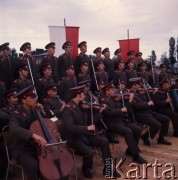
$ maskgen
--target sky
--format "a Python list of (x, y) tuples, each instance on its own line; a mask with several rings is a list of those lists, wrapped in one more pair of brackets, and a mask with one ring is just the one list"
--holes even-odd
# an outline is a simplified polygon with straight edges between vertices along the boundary
[(148, 58), (152, 50), (155, 50), (158, 60), (163, 52), (169, 52), (169, 41), (170, 37), (174, 37), (177, 41), (178, 33), (178, 0), (160, 0), (162, 1), (154, 0), (83, 0), (81, 1), (75, 0), (0, 0), (0, 44), (7, 42), (10, 42), (10, 48), (16, 48), (18, 52), (21, 45), (25, 42), (31, 42), (33, 49), (40, 48), (44, 48), (45, 45), (50, 42), (48, 26), (64, 26), (64, 17), (66, 20), (66, 25), (71, 26), (80, 26), (79, 35), (79, 41), (87, 41), (88, 49), (87, 54), (91, 54), (96, 47), (103, 47), (101, 48), (110, 47), (111, 57), (119, 46), (117, 39), (127, 39), (127, 29), (129, 29), (129, 34), (130, 38), (140, 38), (140, 50), (143, 54), (143, 58)]

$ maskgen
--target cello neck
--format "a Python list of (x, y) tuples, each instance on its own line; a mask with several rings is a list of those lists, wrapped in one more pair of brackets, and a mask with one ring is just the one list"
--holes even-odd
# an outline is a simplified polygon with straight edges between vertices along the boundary
[(40, 109), (35, 108), (35, 111), (41, 124), (43, 130), (45, 135), (48, 142), (52, 142), (52, 137), (47, 127), (43, 117), (42, 116), (39, 110)]

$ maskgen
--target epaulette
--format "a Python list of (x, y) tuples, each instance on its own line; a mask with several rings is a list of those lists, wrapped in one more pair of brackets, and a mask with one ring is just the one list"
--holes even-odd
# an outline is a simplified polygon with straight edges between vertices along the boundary
[(69, 78), (68, 76), (65, 76), (61, 79), (66, 80), (70, 79)]
[(15, 110), (14, 113), (16, 114), (20, 114), (21, 113), (20, 110)]
[(38, 80), (40, 81), (44, 81), (44, 77), (42, 77)]
[(80, 77), (83, 77), (84, 75), (85, 74), (81, 73), (77, 75)]
[(70, 102), (69, 103), (68, 102), (66, 106), (70, 108), (76, 108), (76, 105), (74, 103)]
[(14, 80), (13, 82), (17, 83), (18, 82), (23, 82), (19, 79)]

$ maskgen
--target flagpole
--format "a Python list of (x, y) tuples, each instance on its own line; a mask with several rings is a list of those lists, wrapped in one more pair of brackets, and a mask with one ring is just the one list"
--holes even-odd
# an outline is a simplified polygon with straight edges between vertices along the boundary
[(66, 21), (64, 17), (64, 27), (66, 27)]
[(127, 33), (128, 41), (128, 53), (130, 51), (130, 47), (129, 40), (129, 29), (127, 29)]

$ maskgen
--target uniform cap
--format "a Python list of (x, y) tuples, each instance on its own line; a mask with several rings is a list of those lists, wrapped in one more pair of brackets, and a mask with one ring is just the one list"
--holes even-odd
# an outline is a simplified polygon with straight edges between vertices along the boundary
[(103, 61), (102, 60), (98, 60), (96, 63), (96, 67), (97, 67), (101, 64), (103, 64)]
[(136, 77), (134, 78), (130, 78), (129, 81), (131, 84), (140, 84), (142, 80), (142, 78), (140, 77)]
[(85, 41), (83, 41), (78, 44), (78, 48), (81, 48), (83, 46), (87, 46), (87, 42)]
[(82, 86), (73, 87), (75, 88), (70, 88), (69, 91), (73, 94), (78, 94), (82, 92), (84, 92), (84, 88), (87, 86), (84, 85), (80, 85)]
[(48, 43), (45, 47), (45, 49), (47, 49), (51, 48), (55, 49), (55, 43), (53, 42)]
[(90, 87), (90, 80), (86, 80), (84, 81), (80, 81), (78, 84), (79, 86), (84, 85), (88, 87), (89, 85)]
[(162, 86), (163, 84), (168, 83), (170, 84), (170, 82), (168, 78), (166, 78), (164, 79), (158, 84)]
[(167, 68), (167, 65), (166, 64), (162, 64), (161, 63), (160, 68)]
[(14, 96), (18, 93), (17, 92), (15, 88), (12, 88), (8, 90), (5, 95), (6, 95), (7, 98), (11, 97), (9, 96)]
[(139, 53), (136, 53), (135, 57), (142, 56), (142, 52), (137, 52)]
[(113, 86), (113, 81), (112, 81), (110, 82), (102, 88), (103, 91), (110, 90), (108, 89), (115, 88), (114, 84)]
[(122, 52), (122, 49), (118, 48), (120, 49), (116, 49), (114, 53), (114, 55), (118, 55), (117, 54)]
[(26, 49), (31, 48), (31, 43), (30, 42), (26, 42), (20, 47), (20, 51), (24, 51)]
[(58, 85), (55, 84), (47, 86), (45, 90), (47, 91), (52, 90), (56, 90), (57, 92), (57, 86)]
[(10, 50), (9, 46), (9, 42), (2, 44), (0, 47), (1, 50)]
[(34, 85), (32, 85), (24, 89), (17, 93), (14, 97), (16, 97), (20, 99), (22, 99), (32, 95), (34, 95), (34, 98), (36, 96), (35, 93), (34, 89)]
[(88, 63), (85, 61), (84, 61), (79, 65), (82, 66), (88, 66)]
[(74, 71), (74, 66), (72, 65), (68, 65), (67, 67), (66, 65), (66, 70), (73, 69)]
[(27, 64), (23, 63), (24, 64), (20, 64), (17, 68), (18, 71), (24, 70), (28, 70), (28, 68)]
[(128, 52), (127, 55), (130, 56), (135, 54), (135, 51), (132, 50)]
[(62, 46), (62, 49), (65, 50), (65, 48), (69, 47), (68, 46), (72, 47), (72, 43), (70, 41), (66, 41)]
[(52, 69), (51, 65), (47, 63), (45, 64), (41, 67), (41, 71), (45, 71), (47, 69)]
[(95, 55), (97, 52), (101, 52), (102, 50), (102, 48), (101, 47), (97, 47), (93, 52)]
[(110, 48), (105, 48), (102, 52), (102, 54), (105, 54), (106, 52), (110, 52), (109, 49)]

